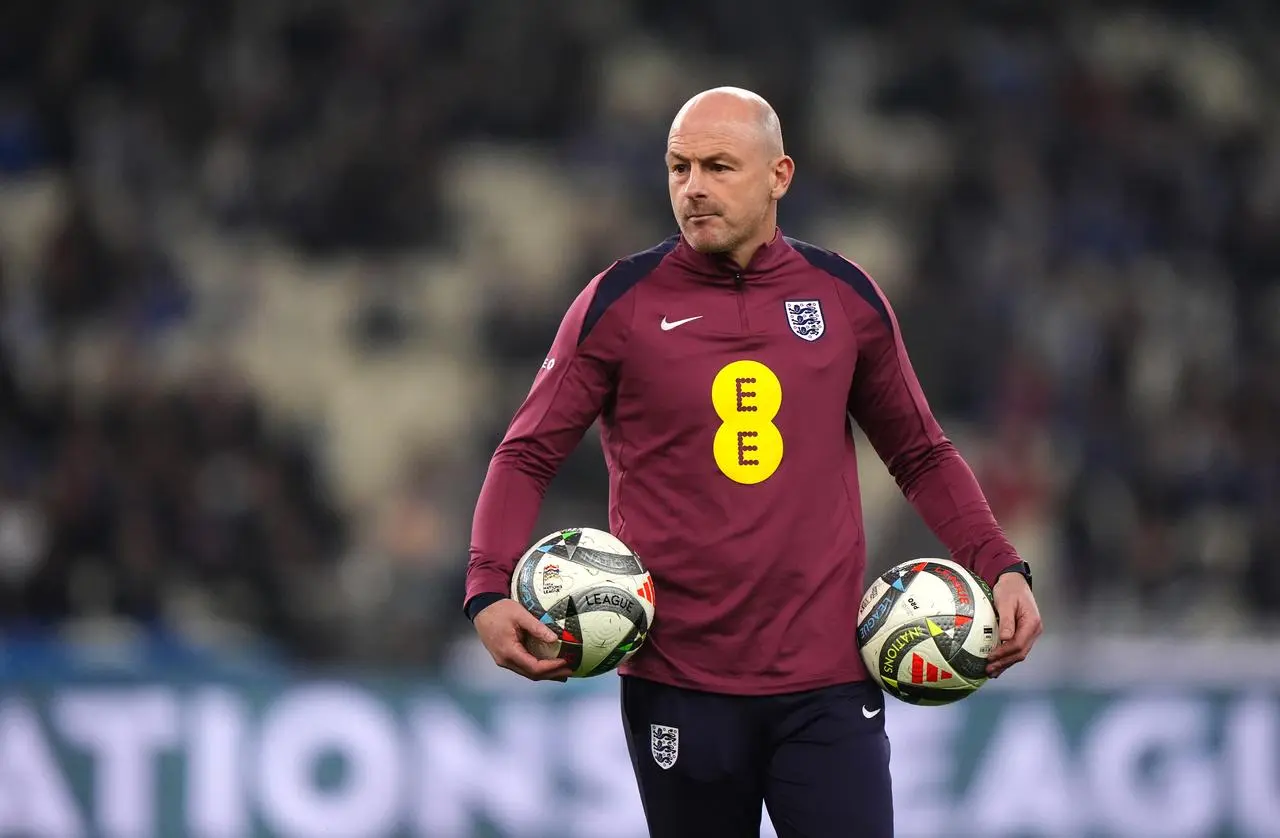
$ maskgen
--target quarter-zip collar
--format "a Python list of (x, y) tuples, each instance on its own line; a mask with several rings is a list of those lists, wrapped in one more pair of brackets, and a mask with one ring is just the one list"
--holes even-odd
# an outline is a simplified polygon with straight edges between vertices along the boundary
[(746, 267), (741, 267), (727, 254), (704, 254), (693, 249), (681, 234), (676, 235), (677, 243), (669, 258), (678, 265), (692, 272), (711, 278), (726, 281), (747, 281), (772, 271), (794, 253), (779, 228), (775, 228), (773, 239), (758, 248)]

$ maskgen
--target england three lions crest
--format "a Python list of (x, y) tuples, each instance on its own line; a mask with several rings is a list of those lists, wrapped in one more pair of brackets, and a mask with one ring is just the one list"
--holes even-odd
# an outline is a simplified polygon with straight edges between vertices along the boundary
[(660, 725), (651, 724), (651, 753), (657, 765), (664, 770), (669, 769), (676, 763), (678, 756), (679, 734), (678, 728)]
[(821, 337), (825, 330), (825, 324), (819, 300), (806, 300), (804, 301), (788, 301), (784, 303), (789, 324), (793, 333), (802, 339), (812, 342)]

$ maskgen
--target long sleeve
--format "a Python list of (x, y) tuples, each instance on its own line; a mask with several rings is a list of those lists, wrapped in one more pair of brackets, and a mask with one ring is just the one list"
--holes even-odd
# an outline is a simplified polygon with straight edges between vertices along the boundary
[(630, 303), (604, 300), (597, 293), (602, 277), (598, 277), (585, 288), (565, 314), (551, 348), (528, 393), (491, 460), (474, 512), (464, 603), (481, 594), (506, 595), (515, 564), (529, 544), (546, 490), (557, 470), (601, 412), (613, 390), (617, 366), (630, 322), (624, 311)]
[(862, 316), (855, 319), (859, 342), (859, 353), (848, 404), (850, 412), (892, 474), (902, 492), (954, 558), (993, 585), (1002, 570), (1018, 560), (1016, 551), (1000, 528), (969, 465), (946, 436), (931, 411), (910, 362), (894, 312), (878, 287), (868, 277)]

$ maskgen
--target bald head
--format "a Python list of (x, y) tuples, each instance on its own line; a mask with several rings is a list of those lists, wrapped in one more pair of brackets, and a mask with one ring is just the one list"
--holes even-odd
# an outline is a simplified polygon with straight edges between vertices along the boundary
[(785, 154), (779, 117), (770, 104), (755, 92), (736, 87), (717, 87), (697, 94), (684, 104), (673, 121), (668, 138), (679, 135), (710, 132), (746, 135), (759, 141), (767, 156), (771, 158), (779, 157)]
[(668, 136), (666, 157), (671, 205), (686, 241), (698, 252), (728, 254), (744, 268), (758, 247), (772, 240), (776, 233), (776, 204), (789, 190), (795, 163), (785, 154), (779, 120), (773, 108), (759, 95), (739, 88), (721, 87), (701, 92), (684, 104), (675, 117)]

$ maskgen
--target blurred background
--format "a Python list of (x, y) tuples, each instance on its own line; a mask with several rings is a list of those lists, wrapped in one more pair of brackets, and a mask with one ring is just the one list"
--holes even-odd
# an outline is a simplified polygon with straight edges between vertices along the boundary
[[(0, 836), (288, 835), (640, 835), (610, 679), (534, 691), (491, 667), (460, 610), (470, 514), (490, 454), (527, 389), (568, 303), (597, 271), (673, 233), (661, 159), (669, 119), (693, 92), (726, 83), (756, 89), (777, 108), (799, 174), (779, 216), (784, 231), (857, 259), (890, 295), (932, 407), (977, 472), (996, 513), (1034, 570), (1048, 634), (1031, 661), (959, 708), (899, 713), (895, 761), (904, 836), (1280, 836), (1280, 75), (1280, 6), (1263, 1), (871, 3), (629, 0), (6, 0), (0, 4), (0, 758)], [(873, 570), (939, 549), (868, 449), (862, 463)], [(593, 432), (554, 482), (539, 529), (606, 524), (607, 478)], [(569, 716), (608, 749), (543, 754), (537, 719)], [(1037, 788), (1010, 803), (1010, 766)], [(539, 759), (556, 780), (526, 777)]]

